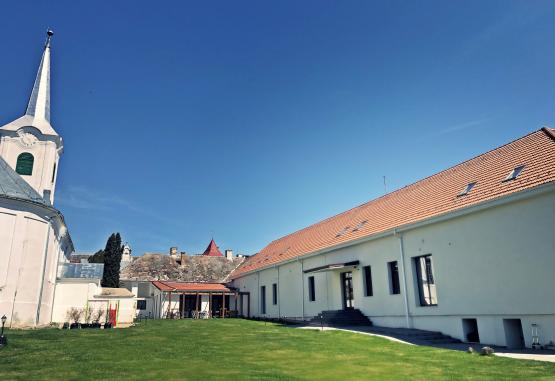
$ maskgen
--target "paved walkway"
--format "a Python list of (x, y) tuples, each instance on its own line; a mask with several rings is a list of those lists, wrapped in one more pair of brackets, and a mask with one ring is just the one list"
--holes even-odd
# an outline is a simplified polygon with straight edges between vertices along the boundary
[[(474, 350), (479, 353), (482, 347), (487, 346), (484, 344), (472, 344), (457, 342), (448, 342), (450, 340), (445, 340), (446, 342), (440, 342), (443, 340), (427, 342), (426, 335), (431, 333), (424, 331), (401, 328), (392, 328), (369, 326), (350, 326), (348, 327), (324, 327), (323, 330), (337, 330), (350, 332), (383, 338), (392, 341), (410, 345), (425, 345), (445, 349), (463, 351), (467, 351), (469, 347), (473, 347)], [(525, 360), (531, 360), (551, 362), (555, 362), (555, 351), (551, 350), (537, 350), (527, 349), (513, 350), (503, 347), (491, 346), (494, 350), (496, 356)], [(322, 328), (314, 326), (304, 326), (299, 329), (310, 329), (321, 330)]]

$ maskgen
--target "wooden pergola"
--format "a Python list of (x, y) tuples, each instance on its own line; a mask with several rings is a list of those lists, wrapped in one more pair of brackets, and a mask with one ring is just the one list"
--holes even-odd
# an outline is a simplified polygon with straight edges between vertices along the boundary
[[(179, 301), (179, 318), (185, 317), (185, 302), (187, 296), (194, 296), (194, 309), (193, 318), (199, 318), (201, 312), (207, 312), (209, 317), (218, 316), (225, 319), (227, 312), (231, 317), (233, 312), (238, 311), (226, 308), (226, 296), (234, 297), (236, 307), (239, 294), (237, 290), (227, 287), (223, 284), (217, 283), (185, 282), (161, 281), (152, 281), (152, 284), (164, 295), (168, 298), (163, 297), (163, 301), (167, 301), (166, 318), (171, 318), (175, 308), (172, 309), (172, 297), (177, 296)], [(199, 311), (199, 305), (203, 295), (208, 297), (208, 311)], [(221, 303), (220, 308), (216, 311), (213, 310), (214, 298), (221, 298)], [(215, 311), (218, 315), (213, 315)]]

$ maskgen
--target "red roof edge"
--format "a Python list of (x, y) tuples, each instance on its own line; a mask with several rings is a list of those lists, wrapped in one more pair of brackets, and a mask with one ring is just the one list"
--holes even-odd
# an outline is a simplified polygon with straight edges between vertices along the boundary
[(543, 131), (550, 137), (554, 140), (555, 140), (555, 129), (544, 126), (541, 130)]

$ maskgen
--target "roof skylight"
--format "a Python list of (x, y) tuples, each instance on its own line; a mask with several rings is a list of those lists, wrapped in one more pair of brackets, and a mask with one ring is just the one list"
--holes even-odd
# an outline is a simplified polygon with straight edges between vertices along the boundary
[(518, 166), (512, 170), (509, 174), (503, 181), (504, 182), (514, 180), (518, 177), (524, 168), (526, 166), (522, 165), (520, 166)]
[(368, 221), (367, 220), (363, 220), (365, 221), (361, 221), (359, 224), (358, 223), (355, 227), (352, 231), (352, 232), (356, 232), (357, 231), (365, 225)]
[(463, 190), (456, 196), (459, 197), (460, 197), (468, 194), (476, 184), (476, 182), (472, 182), (468, 184), (467, 184)]
[(350, 228), (350, 226), (347, 226), (339, 232), (337, 233), (336, 238), (341, 236), (345, 234)]

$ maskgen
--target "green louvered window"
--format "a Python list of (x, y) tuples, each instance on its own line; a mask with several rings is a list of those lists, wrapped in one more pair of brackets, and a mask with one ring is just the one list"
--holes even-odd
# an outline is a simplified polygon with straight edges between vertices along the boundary
[(18, 156), (16, 166), (16, 172), (21, 175), (32, 175), (33, 168), (34, 162), (34, 158), (32, 154), (28, 153), (23, 153)]

